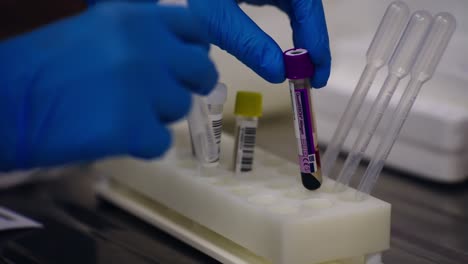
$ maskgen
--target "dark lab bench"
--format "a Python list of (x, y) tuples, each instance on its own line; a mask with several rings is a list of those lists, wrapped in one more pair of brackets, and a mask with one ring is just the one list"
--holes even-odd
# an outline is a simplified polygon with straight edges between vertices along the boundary
[[(45, 183), (28, 185), (0, 192), (0, 205), (13, 209), (43, 223), (46, 228), (35, 230), (26, 230), (11, 233), (0, 233), (0, 264), (47, 263), (59, 264), (128, 263), (218, 263), (217, 261), (138, 219), (122, 210), (96, 197), (93, 191), (93, 183), (96, 176), (89, 168), (84, 167), (66, 172), (60, 179)], [(385, 264), (393, 264), (468, 263), (468, 182), (453, 186), (439, 184), (422, 180), (399, 171), (386, 169), (382, 175), (373, 195), (392, 204), (392, 228), (391, 249), (384, 253), (383, 258)], [(295, 145), (290, 116), (286, 116), (272, 120), (262, 119), (258, 134), (258, 145), (283, 157), (295, 161)], [(358, 174), (364, 173), (365, 166), (361, 165)], [(228, 131), (232, 131), (232, 124), (227, 123), (226, 127)], [(340, 165), (344, 162), (341, 156)]]

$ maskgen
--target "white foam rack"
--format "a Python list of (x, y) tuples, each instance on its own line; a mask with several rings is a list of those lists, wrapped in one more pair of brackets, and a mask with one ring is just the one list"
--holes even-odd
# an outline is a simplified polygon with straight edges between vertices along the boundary
[(128, 158), (113, 159), (97, 163), (94, 169), (103, 177), (97, 185), (98, 194), (111, 202), (223, 263), (242, 264), (246, 263), (263, 264), (304, 264), (323, 263), (346, 264), (381, 264), (380, 253), (389, 248), (391, 205), (373, 197), (355, 202), (352, 188), (338, 194), (332, 191), (333, 182), (328, 179), (318, 191), (309, 191), (303, 188), (299, 178), (297, 165), (289, 162), (257, 148), (255, 154), (255, 170), (247, 175), (235, 176), (229, 168), (234, 143), (232, 138), (223, 134), (220, 167), (200, 170), (191, 157), (187, 132), (184, 126), (179, 125), (175, 132), (175, 145), (161, 160), (150, 162), (139, 161)]

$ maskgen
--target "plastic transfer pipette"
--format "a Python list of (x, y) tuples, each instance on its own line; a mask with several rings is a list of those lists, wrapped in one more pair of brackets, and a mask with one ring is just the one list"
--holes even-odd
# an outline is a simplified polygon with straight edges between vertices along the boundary
[(337, 179), (336, 186), (348, 185), (363, 156), (366, 149), (388, 105), (399, 82), (403, 78), (408, 74), (420, 50), (424, 40), (431, 25), (432, 17), (427, 11), (416, 11), (412, 16), (399, 43), (397, 48), (390, 61), (389, 66), (389, 72), (384, 83), (375, 100), (359, 133), (340, 173)]
[(389, 154), (413, 105), (414, 102), (423, 84), (431, 79), (440, 60), (451, 38), (456, 27), (456, 20), (450, 13), (440, 13), (435, 16), (434, 22), (420, 53), (411, 71), (411, 79), (399, 102), (394, 115), (383, 136), (360, 183), (358, 187), (358, 199), (361, 199), (371, 192), (376, 183), (382, 169), (385, 161)]
[(397, 44), (407, 23), (410, 13), (408, 6), (402, 2), (398, 1), (390, 4), (386, 11), (384, 16), (367, 51), (367, 62), (365, 67), (354, 91), (341, 118), (329, 144), (322, 158), (323, 163), (322, 170), (324, 175), (330, 177), (331, 171), (338, 156), (343, 144), (365, 98), (375, 78), (376, 74), (382, 66), (386, 65), (394, 51)]

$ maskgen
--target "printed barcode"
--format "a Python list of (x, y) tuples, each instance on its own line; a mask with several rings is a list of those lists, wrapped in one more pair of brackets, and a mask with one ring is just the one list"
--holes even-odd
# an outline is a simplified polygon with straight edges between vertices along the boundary
[(254, 151), (256, 136), (256, 128), (254, 127), (245, 127), (243, 132), (242, 147), (241, 171), (243, 172), (252, 170), (253, 159), (254, 155)]
[(313, 154), (314, 155), (309, 155), (309, 161), (310, 163), (315, 162), (315, 155)]
[(315, 161), (315, 154), (311, 154), (310, 156), (309, 154), (309, 162), (312, 174), (313, 173), (317, 171), (317, 165)]
[(216, 143), (219, 144), (220, 144), (221, 140), (222, 128), (222, 120), (220, 119), (218, 120), (212, 120), (212, 125), (214, 133)]

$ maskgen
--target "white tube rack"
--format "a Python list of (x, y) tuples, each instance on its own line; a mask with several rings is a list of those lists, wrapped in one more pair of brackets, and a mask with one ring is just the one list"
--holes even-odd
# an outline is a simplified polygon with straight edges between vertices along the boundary
[(229, 168), (232, 156), (233, 138), (224, 135), (222, 141), (222, 154), (219, 168), (199, 169), (192, 159), (186, 126), (177, 126), (175, 133), (175, 145), (162, 160), (147, 162), (126, 158), (108, 160), (96, 164), (95, 168), (104, 179), (97, 185), (98, 194), (149, 223), (154, 225), (223, 263), (291, 264), (336, 263), (345, 264), (380, 263), (379, 253), (389, 248), (390, 236), (390, 204), (372, 197), (362, 201), (353, 200), (355, 191), (350, 188), (337, 194), (332, 191), (333, 181), (327, 179), (318, 191), (307, 191), (301, 184), (297, 165), (259, 149), (255, 151), (254, 171), (247, 175), (234, 175)]

